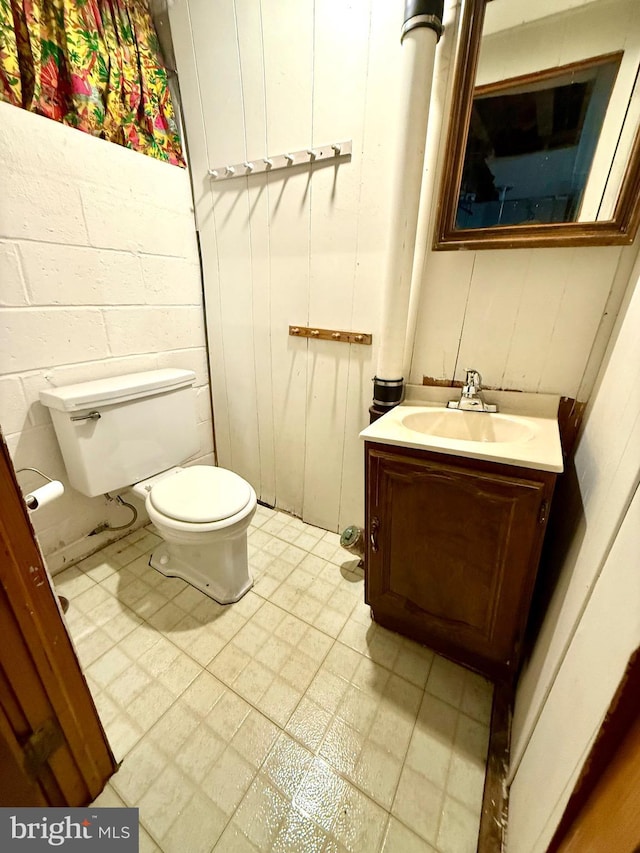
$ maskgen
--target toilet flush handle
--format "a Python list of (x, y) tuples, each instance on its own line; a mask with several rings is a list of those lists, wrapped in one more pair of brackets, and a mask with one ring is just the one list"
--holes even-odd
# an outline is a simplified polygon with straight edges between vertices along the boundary
[(97, 411), (90, 411), (87, 415), (81, 416), (79, 415), (75, 416), (71, 416), (70, 421), (76, 421), (93, 420), (95, 421), (101, 418), (101, 414)]

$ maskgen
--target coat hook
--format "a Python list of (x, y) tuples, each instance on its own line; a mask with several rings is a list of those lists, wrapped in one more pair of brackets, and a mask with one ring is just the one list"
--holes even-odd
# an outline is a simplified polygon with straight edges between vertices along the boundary
[(247, 149), (244, 153), (246, 158), (243, 162), (239, 157), (236, 164), (223, 164), (207, 170), (208, 177), (219, 182), (231, 178), (275, 171), (305, 164), (318, 164), (322, 161), (351, 156), (352, 146), (352, 140), (345, 140), (316, 146), (310, 145), (306, 149), (296, 150), (290, 149), (272, 156), (266, 155), (262, 158), (251, 160), (246, 156)]

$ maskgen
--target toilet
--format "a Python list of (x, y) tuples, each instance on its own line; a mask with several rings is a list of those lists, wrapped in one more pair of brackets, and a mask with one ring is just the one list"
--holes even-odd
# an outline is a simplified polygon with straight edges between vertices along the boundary
[(237, 601), (253, 586), (248, 564), (247, 530), (257, 507), (256, 491), (242, 477), (227, 469), (204, 465), (180, 466), (199, 450), (193, 370), (162, 369), (96, 380), (40, 391), (41, 402), (49, 408), (71, 486), (90, 497), (129, 488), (145, 502), (145, 508), (163, 541), (151, 554), (150, 565), (166, 576), (181, 578), (221, 604)]
[(201, 465), (175, 469), (134, 485), (133, 492), (144, 498), (146, 511), (164, 541), (151, 555), (150, 565), (163, 574), (182, 578), (222, 604), (237, 601), (252, 587), (252, 579), (248, 568), (247, 547), (247, 530), (256, 509), (257, 502), (254, 490), (245, 480), (227, 469)]

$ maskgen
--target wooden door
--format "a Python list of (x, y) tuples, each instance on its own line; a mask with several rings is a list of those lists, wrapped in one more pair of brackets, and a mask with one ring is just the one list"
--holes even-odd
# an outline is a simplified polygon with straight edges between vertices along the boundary
[(368, 445), (368, 486), (369, 528), (374, 537), (368, 554), (366, 594), (377, 622), (409, 634), (454, 658), (496, 677), (514, 670), (533, 586), (554, 476), (541, 473), (540, 478), (526, 477), (533, 472), (437, 455)]
[(638, 697), (640, 693), (640, 648), (629, 659), (624, 675), (612, 700), (558, 827), (546, 853), (636, 853), (640, 848), (640, 717), (638, 713)]
[(612, 758), (611, 762), (601, 777), (591, 796), (558, 849), (561, 853), (635, 853), (640, 847), (640, 717), (638, 717)]
[(56, 597), (49, 582), (4, 441), (0, 435), (0, 618), (2, 638), (0, 645), (0, 807), (29, 805), (74, 806), (87, 805), (99, 794), (117, 766), (110, 749), (62, 617)]

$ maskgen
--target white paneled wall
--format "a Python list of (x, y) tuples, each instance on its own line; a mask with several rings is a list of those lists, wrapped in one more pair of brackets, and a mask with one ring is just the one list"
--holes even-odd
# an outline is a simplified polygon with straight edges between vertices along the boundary
[(477, 367), (487, 386), (532, 392), (553, 393), (587, 400), (591, 387), (582, 387), (586, 371), (591, 375), (592, 360), (597, 371), (638, 247), (596, 247), (573, 249), (502, 250), (473, 252), (428, 252), (410, 380), (420, 384), (424, 376), (463, 380), (466, 367)]
[[(389, 197), (389, 162), (395, 146), (395, 131), (385, 106), (392, 103), (399, 70), (399, 9), (366, 0), (324, 3), (226, 0), (214, 8), (203, 0), (179, 0), (169, 10), (186, 114), (205, 274), (219, 460), (252, 481), (260, 498), (332, 530), (363, 519), (363, 464), (358, 432), (367, 424), (376, 349), (288, 337), (288, 324), (313, 324), (323, 327), (371, 331), (378, 336), (380, 287), (386, 251), (385, 212)], [(209, 167), (340, 140), (354, 139), (353, 157), (337, 166), (322, 164), (215, 185), (203, 179)]]
[(515, 853), (543, 853), (548, 845), (630, 657), (640, 642), (640, 588), (638, 562), (640, 447), (640, 267), (638, 263), (608, 356), (590, 405), (575, 453), (575, 500), (565, 508), (565, 522), (573, 532), (535, 648), (522, 673), (516, 695), (511, 748), (513, 782), (510, 795), (508, 851)]
[[(169, 11), (184, 104), (205, 276), (206, 308), (210, 338), (217, 447), (221, 463), (239, 472), (254, 485), (261, 499), (334, 531), (363, 519), (363, 451), (357, 433), (367, 424), (380, 327), (381, 287), (386, 263), (391, 169), (397, 138), (396, 106), (400, 72), (403, 3), (384, 0), (266, 0), (174, 1)], [(631, 269), (634, 249), (602, 248), (427, 253), (409, 381), (462, 378), (467, 365), (480, 369), (487, 385), (587, 397)], [(208, 180), (207, 169), (339, 139), (353, 139), (353, 158), (337, 167), (320, 164), (217, 183)], [(289, 323), (374, 332), (373, 348), (287, 337)], [(448, 26), (438, 48), (435, 83), (440, 102), (451, 85), (450, 64), (456, 33), (456, 2), (450, 2), (444, 16)], [(432, 171), (442, 162), (445, 128), (435, 128), (426, 165)], [(436, 198), (425, 200), (435, 210)]]
[[(69, 487), (48, 411), (37, 400), (42, 388), (160, 367), (185, 367), (196, 371), (201, 460), (212, 462), (213, 440), (200, 275), (189, 179), (186, 171), (97, 139), (0, 102), (0, 423), (16, 468), (34, 466), (65, 483), (65, 496), (31, 516), (51, 570), (84, 556), (108, 540), (108, 534), (84, 538), (99, 522), (125, 523), (128, 512), (107, 505), (104, 498), (88, 499)], [(34, 474), (20, 474), (20, 483), (28, 490), (42, 483)]]

